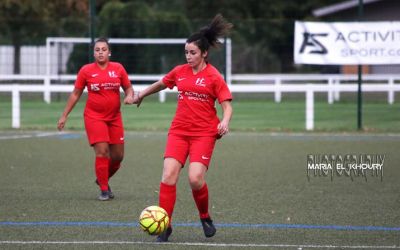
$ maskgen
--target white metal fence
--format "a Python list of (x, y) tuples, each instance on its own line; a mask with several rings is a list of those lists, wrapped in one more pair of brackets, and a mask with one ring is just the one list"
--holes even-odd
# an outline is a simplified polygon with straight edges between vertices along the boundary
[[(306, 105), (305, 130), (314, 130), (314, 93), (327, 93), (328, 99), (328, 103), (332, 103), (340, 98), (340, 93), (345, 92), (357, 92), (357, 76), (353, 75), (280, 75), (276, 74), (272, 75), (243, 75), (237, 74), (231, 76), (232, 83), (229, 87), (233, 93), (273, 93), (276, 102), (281, 102), (281, 93), (304, 93)], [(71, 81), (75, 80), (76, 75), (52, 75), (48, 76), (26, 75), (0, 75), (0, 81), (4, 82), (9, 81), (42, 81), (43, 84), (0, 84), (0, 92), (12, 92), (12, 128), (20, 128), (20, 94), (23, 92), (39, 92), (48, 95), (52, 93), (63, 92), (71, 92), (73, 88), (73, 84), (45, 84), (60, 81)], [(363, 79), (362, 92), (382, 92), (387, 93), (388, 104), (394, 103), (395, 99), (395, 92), (400, 92), (400, 75), (364, 75)], [(129, 75), (130, 78), (133, 83), (135, 90), (141, 90), (149, 85), (134, 85), (135, 81), (155, 81), (161, 78), (161, 75)], [(175, 91), (168, 89), (158, 94), (161, 102), (165, 101), (166, 93)]]
[[(51, 53), (52, 46), (59, 44), (70, 44), (88, 43), (92, 42), (90, 38), (69, 37), (47, 37), (46, 40), (46, 75), (44, 79), (44, 85), (50, 86), (52, 79), (59, 77), (60, 76), (51, 76), (52, 68), (53, 63)], [(159, 44), (157, 45), (176, 44), (186, 44), (186, 38), (109, 38), (109, 42), (112, 44), (128, 44), (133, 45), (137, 44), (148, 45), (152, 45)], [(225, 44), (226, 54), (225, 52), (226, 70), (226, 74), (225, 79), (228, 84), (232, 83), (231, 82), (231, 74), (232, 46), (232, 42), (230, 38), (225, 39), (221, 39), (220, 42)], [(145, 79), (154, 80), (158, 80), (160, 76), (152, 75), (143, 75), (136, 78), (139, 80)], [(49, 91), (44, 91), (44, 98), (46, 102), (51, 102), (51, 96)], [(75, 76), (62, 76), (70, 79)], [(135, 80), (134, 76), (131, 80)]]

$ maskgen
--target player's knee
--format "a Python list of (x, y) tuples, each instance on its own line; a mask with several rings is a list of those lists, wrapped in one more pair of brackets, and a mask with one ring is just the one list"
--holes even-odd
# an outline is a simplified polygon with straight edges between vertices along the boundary
[(169, 185), (174, 185), (177, 183), (179, 176), (179, 174), (182, 168), (182, 165), (177, 160), (170, 158), (166, 158), (164, 161), (163, 171), (162, 178), (162, 182)]
[(107, 157), (108, 159), (109, 155), (109, 151), (106, 149), (99, 149), (101, 150), (96, 150), (96, 157)]
[(110, 156), (110, 152), (108, 144), (104, 143), (97, 143), (95, 144), (94, 145), (94, 150), (97, 158), (98, 157), (105, 157), (109, 158)]
[(195, 173), (196, 174), (191, 173), (190, 175), (189, 173), (189, 182), (192, 189), (196, 190), (200, 189), (203, 185), (204, 184), (204, 180), (203, 175)]
[(177, 174), (173, 171), (169, 171), (164, 169), (162, 176), (162, 182), (169, 185), (175, 185), (177, 182)]
[(115, 153), (111, 155), (111, 160), (114, 161), (122, 162), (122, 161), (124, 157), (123, 153), (119, 153), (115, 154)]

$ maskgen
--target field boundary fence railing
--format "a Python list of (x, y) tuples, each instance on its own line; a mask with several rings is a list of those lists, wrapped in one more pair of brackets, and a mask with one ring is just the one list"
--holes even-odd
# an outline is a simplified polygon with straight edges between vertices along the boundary
[[(327, 93), (327, 102), (331, 104), (340, 99), (340, 93), (357, 92), (357, 75), (352, 75), (298, 74), (294, 75), (274, 74), (260, 74), (256, 75), (248, 74), (232, 74), (231, 79), (230, 90), (234, 93), (272, 93), (276, 102), (281, 102), (282, 98), (282, 93), (305, 93), (305, 130), (314, 130), (314, 111), (315, 93)], [(42, 76), (34, 75), (0, 75), (0, 92), (8, 92), (12, 94), (12, 106), (11, 110), (12, 116), (12, 128), (20, 128), (20, 123), (21, 117), (20, 106), (21, 100), (20, 96), (22, 92), (37, 92), (45, 94), (58, 93), (66, 93), (71, 92), (73, 88), (73, 84), (45, 84), (45, 80), (50, 83), (60, 81), (75, 81), (76, 75), (46, 75)], [(363, 79), (362, 92), (378, 92), (387, 93), (387, 100), (389, 105), (394, 103), (395, 99), (395, 92), (400, 92), (400, 75), (364, 75)], [(149, 85), (134, 85), (135, 81), (155, 81), (161, 78), (163, 75), (129, 75), (130, 78), (133, 83), (135, 90), (142, 90)], [(159, 98), (160, 102), (165, 102), (167, 93), (176, 92), (177, 91), (167, 89), (159, 93)], [(17, 81), (25, 82), (34, 81), (42, 81), (43, 84), (22, 84), (14, 83)], [(7, 84), (7, 81), (12, 82), (12, 84)]]
[[(60, 44), (66, 43), (67, 44), (88, 44), (91, 42), (91, 38), (68, 37), (46, 37), (46, 73), (44, 77), (44, 85), (49, 86), (51, 85), (51, 81), (59, 77), (68, 79), (72, 79), (74, 76), (67, 75), (63, 76), (62, 75), (52, 76), (52, 67), (54, 63), (52, 60), (51, 52), (51, 48), (55, 46), (56, 47)], [(114, 45), (120, 44), (131, 45), (175, 45), (180, 44), (184, 45), (186, 42), (186, 38), (109, 38), (109, 42)], [(230, 38), (226, 38), (224, 39), (220, 39), (220, 41), (224, 46), (225, 51), (224, 52), (224, 74), (226, 82), (229, 84), (231, 83), (232, 67), (232, 42)], [(130, 80), (158, 80), (157, 76), (153, 75), (141, 75), (136, 78), (134, 77)], [(44, 100), (49, 103), (51, 100), (51, 95), (49, 91), (44, 91)]]

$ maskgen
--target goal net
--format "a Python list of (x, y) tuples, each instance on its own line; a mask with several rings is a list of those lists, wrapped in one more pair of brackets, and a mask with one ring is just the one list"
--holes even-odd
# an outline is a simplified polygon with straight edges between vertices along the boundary
[[(158, 38), (142, 38), (138, 39), (124, 38), (109, 38), (112, 53), (111, 60), (119, 62), (124, 66), (130, 76), (135, 80), (136, 84), (147, 83), (159, 79), (159, 76), (169, 72), (174, 66), (185, 63), (184, 46), (186, 39)], [(75, 75), (81, 66), (92, 61), (93, 55), (93, 51), (90, 44), (91, 40), (87, 38), (49, 37), (46, 41), (46, 74), (53, 75), (56, 71), (58, 75)], [(223, 44), (220, 49), (217, 49), (210, 52), (209, 57), (212, 63), (224, 76), (230, 85), (231, 66), (231, 43), (230, 39), (220, 40)]]

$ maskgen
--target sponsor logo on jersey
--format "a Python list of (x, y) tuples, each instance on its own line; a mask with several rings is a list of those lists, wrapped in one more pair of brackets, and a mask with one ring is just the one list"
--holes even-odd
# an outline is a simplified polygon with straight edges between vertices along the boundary
[(182, 91), (178, 91), (178, 99), (181, 100), (183, 99)]
[(195, 92), (188, 91), (184, 91), (184, 92), (179, 93), (179, 95), (184, 96), (189, 100), (194, 101), (198, 101), (207, 102), (209, 97), (209, 95), (207, 94), (203, 94)]
[(90, 90), (95, 91), (100, 91), (101, 89), (106, 90), (119, 90), (120, 86), (120, 83), (91, 83), (90, 86)]
[(179, 83), (181, 81), (187, 78), (182, 77), (179, 77), (178, 80)]
[(203, 87), (207, 86), (205, 84), (205, 78), (197, 78), (195, 84), (195, 85)]
[(97, 83), (92, 83), (90, 86), (91, 91), (100, 91), (100, 87), (98, 86), (101, 84)]
[(101, 86), (103, 89), (108, 90), (118, 90), (120, 87), (120, 83), (102, 83)]
[(119, 76), (114, 72), (116, 71), (108, 71), (109, 77), (113, 78), (117, 78)]
[(91, 75), (93, 78), (98, 76), (100, 74), (93, 74)]

